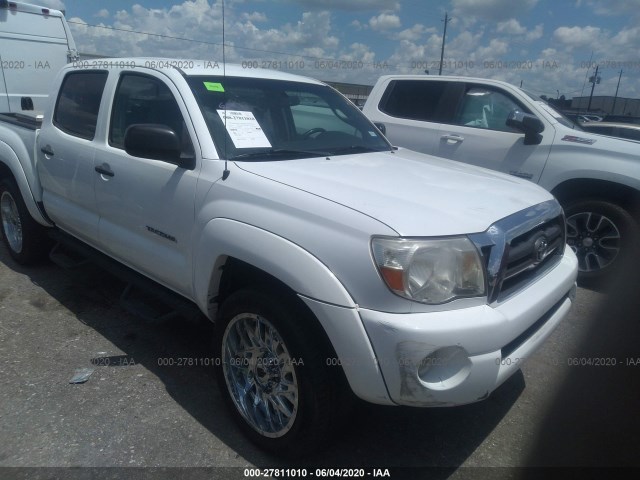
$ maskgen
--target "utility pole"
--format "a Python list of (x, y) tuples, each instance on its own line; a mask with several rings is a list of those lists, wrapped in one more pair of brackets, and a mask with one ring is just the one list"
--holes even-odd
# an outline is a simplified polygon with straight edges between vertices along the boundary
[(597, 64), (594, 76), (590, 77), (589, 81), (592, 83), (592, 87), (589, 99), (587, 110), (587, 112), (589, 112), (591, 107), (592, 99), (595, 86), (596, 83), (600, 83), (600, 77), (598, 77), (599, 64), (598, 66)]
[(445, 42), (447, 27), (448, 22), (452, 20), (448, 17), (448, 12), (445, 12), (445, 19), (443, 20), (444, 24), (444, 31), (443, 35), (441, 51), (441, 55), (439, 69), (439, 75), (442, 75), (443, 60), (444, 56)]
[(619, 75), (619, 79), (617, 85), (616, 92), (614, 98), (611, 114), (611, 115), (615, 115), (615, 107), (619, 89), (621, 78), (623, 72), (622, 68)]

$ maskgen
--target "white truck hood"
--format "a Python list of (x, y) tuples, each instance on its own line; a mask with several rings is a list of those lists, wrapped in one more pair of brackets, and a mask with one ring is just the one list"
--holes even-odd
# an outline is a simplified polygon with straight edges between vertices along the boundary
[(403, 149), (393, 152), (385, 152), (340, 156), (279, 161), (251, 162), (237, 162), (238, 168), (327, 199), (379, 220), (403, 236), (439, 236), (483, 232), (494, 222), (518, 211), (553, 198), (548, 192), (530, 182), (488, 170)]

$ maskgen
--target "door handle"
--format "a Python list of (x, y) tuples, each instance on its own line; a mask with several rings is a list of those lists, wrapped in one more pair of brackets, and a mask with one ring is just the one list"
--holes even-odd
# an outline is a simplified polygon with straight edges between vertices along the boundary
[(103, 165), (95, 167), (95, 171), (103, 175), (110, 177), (114, 177), (114, 172), (105, 164), (103, 164)]
[(448, 144), (449, 143), (460, 143), (464, 141), (464, 137), (458, 135), (454, 135), (453, 134), (449, 135), (442, 135), (441, 138), (442, 140), (446, 140)]
[(41, 152), (48, 156), (54, 156), (54, 153), (51, 146), (47, 144), (43, 147), (40, 148)]

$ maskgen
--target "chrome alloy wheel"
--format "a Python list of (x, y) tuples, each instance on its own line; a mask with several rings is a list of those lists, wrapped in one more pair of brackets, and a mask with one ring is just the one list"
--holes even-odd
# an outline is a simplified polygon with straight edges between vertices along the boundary
[(11, 249), (17, 253), (21, 253), (23, 246), (23, 241), (22, 224), (16, 203), (10, 193), (5, 190), (0, 198), (0, 212), (2, 220), (2, 225), (3, 231)]
[(581, 212), (568, 216), (566, 221), (567, 227), (567, 243), (577, 256), (579, 263), (579, 270), (585, 272), (597, 271), (609, 265), (619, 254), (622, 238), (619, 230), (613, 221), (604, 215), (593, 212)]
[(243, 313), (233, 317), (225, 330), (222, 342), (222, 366), (226, 385), (237, 409), (250, 426), (263, 436), (274, 438), (282, 437), (290, 430), (294, 423), (298, 412), (298, 385), (293, 360), (287, 348), (275, 327), (262, 316), (251, 313)]

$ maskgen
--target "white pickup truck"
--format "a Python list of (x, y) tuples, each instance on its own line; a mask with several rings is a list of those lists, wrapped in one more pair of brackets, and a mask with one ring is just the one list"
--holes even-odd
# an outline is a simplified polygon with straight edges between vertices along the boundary
[(4, 242), (17, 262), (30, 263), (45, 254), (47, 232), (63, 246), (115, 261), (160, 288), (194, 304), (216, 325), (213, 352), (221, 388), (231, 411), (249, 437), (268, 450), (293, 454), (307, 451), (328, 437), (351, 392), (367, 401), (383, 405), (452, 406), (482, 400), (517, 370), (569, 312), (576, 290), (577, 260), (571, 249), (565, 249), (564, 217), (560, 205), (547, 191), (527, 181), (390, 146), (359, 110), (335, 90), (317, 81), (283, 73), (198, 62), (177, 62), (159, 59), (102, 59), (95, 65), (65, 66), (55, 80), (55, 89), (41, 123), (19, 114), (5, 114), (0, 122), (0, 209)]
[(414, 150), (499, 171), (530, 180), (551, 192), (562, 203), (567, 219), (567, 241), (579, 259), (580, 280), (586, 284), (601, 284), (615, 273), (640, 243), (640, 143), (612, 138), (585, 132), (538, 97), (506, 82), (480, 78), (414, 75), (390, 75), (379, 78), (363, 108), (365, 115), (379, 126), (393, 144)]

